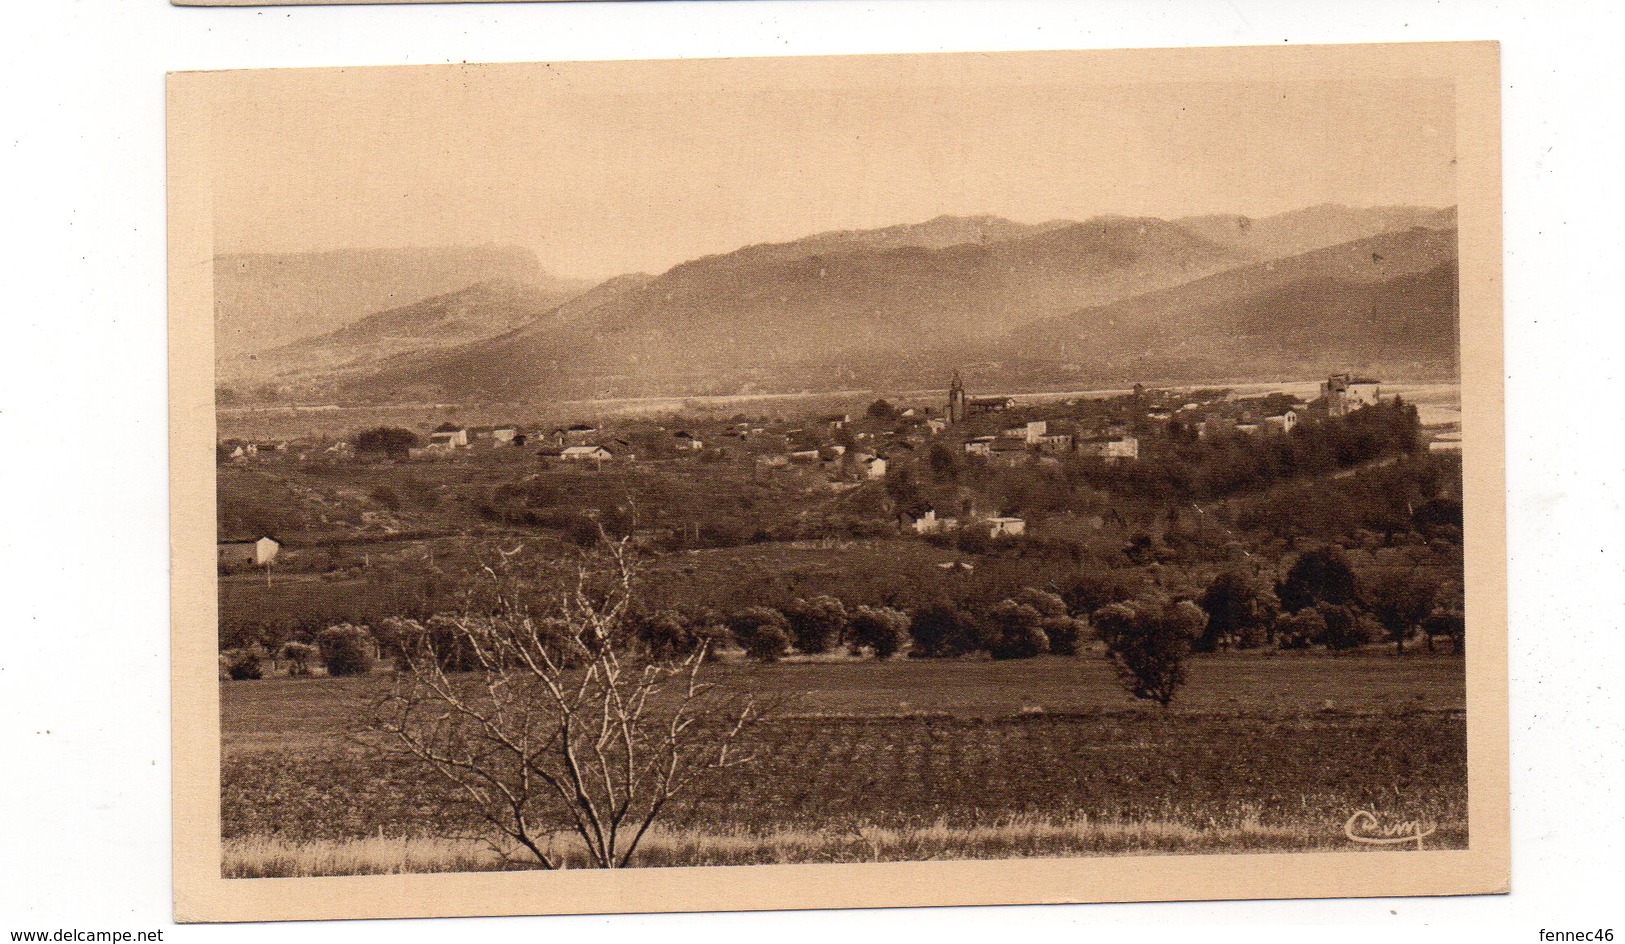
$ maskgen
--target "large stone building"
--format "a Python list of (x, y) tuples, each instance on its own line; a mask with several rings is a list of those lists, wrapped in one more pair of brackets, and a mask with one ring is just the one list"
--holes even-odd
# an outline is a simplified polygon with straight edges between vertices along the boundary
[(1356, 377), (1348, 373), (1331, 374), (1321, 386), (1321, 396), (1325, 403), (1328, 416), (1339, 417), (1364, 407), (1376, 405), (1380, 399), (1380, 381), (1370, 378)]

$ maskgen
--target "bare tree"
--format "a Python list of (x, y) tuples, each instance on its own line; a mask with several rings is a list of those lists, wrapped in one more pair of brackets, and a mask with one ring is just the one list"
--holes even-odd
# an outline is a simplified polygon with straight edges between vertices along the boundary
[(548, 613), (533, 612), (524, 592), (535, 584), (513, 580), (507, 561), (483, 568), (494, 592), (487, 608), (441, 619), (436, 632), (406, 633), (395, 643), (401, 665), (392, 689), (372, 706), (365, 737), (370, 744), (420, 767), (489, 826), (549, 870), (565, 864), (551, 842), (560, 833), (578, 836), (593, 867), (627, 867), (651, 828), (702, 775), (750, 762), (741, 749), (742, 734), (763, 714), (757, 700), (702, 679), (706, 650), (660, 659), (640, 650), (629, 627), (635, 568), (629, 544), (604, 541), (557, 590)]

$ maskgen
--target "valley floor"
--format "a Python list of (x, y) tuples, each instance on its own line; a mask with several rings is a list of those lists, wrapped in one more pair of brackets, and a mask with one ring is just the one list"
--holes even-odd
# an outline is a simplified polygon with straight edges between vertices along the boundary
[[(1136, 705), (1120, 692), (1098, 654), (1011, 662), (914, 660), (721, 667), (756, 690), (791, 696), (784, 714), (750, 735), (756, 762), (708, 781), (667, 819), (634, 864), (650, 866), (1221, 852), (1352, 850), (1342, 826), (1357, 809), (1437, 826), (1428, 848), (1463, 848), (1466, 843), (1466, 759), (1462, 661), (1453, 656), (1370, 650), (1346, 657), (1318, 653), (1222, 653), (1194, 659), (1191, 683), (1171, 711)], [(223, 684), (223, 832), (226, 875), (242, 876), (481, 870), (505, 867), (494, 846), (476, 839), (477, 823), (428, 789), (415, 771), (378, 763), (343, 737), (358, 704), (387, 681), (288, 679)], [(557, 848), (569, 862), (571, 844), (561, 834)]]

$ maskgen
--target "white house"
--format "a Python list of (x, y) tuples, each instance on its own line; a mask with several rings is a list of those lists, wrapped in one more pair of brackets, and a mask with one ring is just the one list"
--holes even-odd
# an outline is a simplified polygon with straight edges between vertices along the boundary
[(964, 444), (964, 452), (971, 455), (987, 456), (991, 455), (994, 437), (988, 436), (982, 436), (967, 440)]
[(517, 428), (510, 425), (494, 427), (491, 432), (491, 436), (494, 445), (508, 445), (513, 443), (517, 435)]
[(957, 519), (951, 518), (939, 518), (933, 508), (928, 508), (919, 516), (911, 519), (904, 527), (920, 535), (944, 532), (956, 529), (959, 523)]
[(674, 440), (677, 448), (681, 450), (696, 451), (703, 448), (703, 441), (686, 431), (679, 431), (674, 434)]
[(887, 461), (877, 456), (867, 456), (857, 458), (857, 465), (866, 479), (875, 480), (884, 478), (887, 473)]
[(466, 427), (459, 427), (452, 424), (443, 424), (432, 432), (429, 437), (429, 447), (444, 450), (467, 447), (469, 443), (468, 436), (468, 431)]
[(1025, 528), (1025, 523), (1024, 519), (1013, 517), (995, 517), (986, 519), (984, 523), (989, 527), (989, 534), (992, 539), (1006, 536), (1018, 536), (1024, 534)]
[(566, 461), (594, 461), (601, 462), (612, 459), (613, 455), (606, 449), (601, 446), (593, 445), (579, 445), (564, 448), (560, 454), (560, 458)]
[(1261, 427), (1268, 431), (1284, 434), (1291, 431), (1296, 426), (1298, 419), (1296, 411), (1288, 410), (1281, 414), (1263, 417), (1260, 421)]
[(256, 539), (244, 539), (220, 541), (217, 548), (219, 562), (223, 564), (266, 566), (275, 559), (282, 545), (278, 540), (266, 534)]
[(1325, 400), (1327, 414), (1336, 418), (1364, 407), (1376, 405), (1380, 400), (1380, 381), (1371, 378), (1357, 377), (1347, 373), (1331, 374), (1325, 383), (1321, 384), (1321, 396)]

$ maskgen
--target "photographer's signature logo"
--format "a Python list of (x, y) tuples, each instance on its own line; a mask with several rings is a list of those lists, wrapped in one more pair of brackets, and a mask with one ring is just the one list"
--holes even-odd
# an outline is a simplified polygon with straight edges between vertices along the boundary
[(1436, 831), (1436, 825), (1416, 820), (1403, 820), (1384, 822), (1373, 811), (1361, 810), (1354, 813), (1345, 823), (1344, 831), (1347, 838), (1356, 843), (1376, 845), (1393, 845), (1414, 842), (1418, 850), (1424, 849), (1423, 840)]

